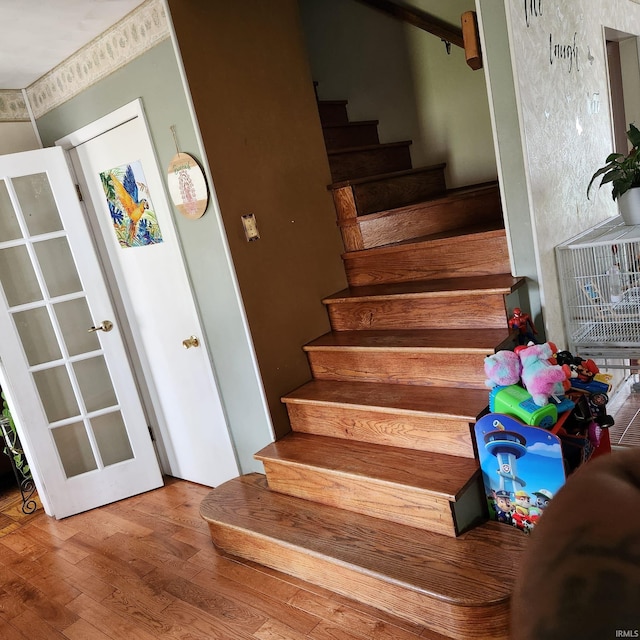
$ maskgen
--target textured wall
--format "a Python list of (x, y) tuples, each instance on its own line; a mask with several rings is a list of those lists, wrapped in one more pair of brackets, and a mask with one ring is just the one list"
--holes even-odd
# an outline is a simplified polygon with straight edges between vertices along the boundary
[(561, 342), (564, 338), (554, 251), (556, 245), (604, 219), (618, 214), (607, 187), (587, 200), (586, 188), (591, 176), (611, 151), (613, 146), (603, 26), (632, 34), (640, 34), (640, 6), (630, 0), (610, 0), (606, 3), (587, 0), (506, 0), (506, 5), (521, 127), (531, 211), (532, 235), (531, 241), (537, 247), (539, 276), (548, 338)]

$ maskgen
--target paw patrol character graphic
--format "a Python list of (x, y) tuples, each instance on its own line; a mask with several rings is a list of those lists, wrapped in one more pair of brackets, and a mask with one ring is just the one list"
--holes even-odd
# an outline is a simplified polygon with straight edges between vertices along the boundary
[(511, 500), (511, 497), (508, 491), (504, 490), (498, 490), (493, 493), (495, 504), (496, 517), (497, 521), (508, 524), (512, 524), (512, 515), (514, 510), (514, 506)]
[(531, 503), (531, 499), (529, 495), (524, 490), (520, 490), (515, 493), (515, 511), (519, 514), (523, 516), (528, 516), (530, 511)]
[(535, 507), (540, 513), (544, 511), (553, 497), (552, 493), (544, 488), (532, 493), (535, 497)]

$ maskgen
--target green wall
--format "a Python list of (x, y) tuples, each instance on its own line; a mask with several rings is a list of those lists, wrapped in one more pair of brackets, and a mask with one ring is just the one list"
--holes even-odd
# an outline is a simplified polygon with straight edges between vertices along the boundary
[[(411, 153), (414, 166), (447, 162), (447, 186), (454, 187), (497, 179), (490, 115), (484, 76), (482, 70), (474, 71), (466, 64), (463, 50), (454, 45), (448, 55), (444, 43), (437, 37), (354, 0), (299, 0), (302, 22), (314, 80), (318, 82), (319, 97), (324, 100), (347, 99), (350, 120), (378, 119), (381, 143), (412, 139)], [(462, 12), (475, 9), (473, 0), (413, 0), (410, 4), (460, 28)]]
[[(198, 220), (188, 220), (174, 212), (174, 217), (217, 378), (223, 404), (240, 463), (242, 472), (261, 471), (261, 465), (253, 460), (253, 454), (273, 439), (271, 422), (266, 406), (242, 303), (240, 299), (216, 200), (214, 193), (206, 214)], [(58, 139), (92, 122), (137, 98), (142, 100), (160, 167), (167, 167), (176, 150), (170, 127), (174, 124), (181, 150), (198, 158), (202, 156), (171, 40), (167, 39), (141, 56), (67, 102), (39, 118), (37, 124), (44, 146), (51, 146)]]

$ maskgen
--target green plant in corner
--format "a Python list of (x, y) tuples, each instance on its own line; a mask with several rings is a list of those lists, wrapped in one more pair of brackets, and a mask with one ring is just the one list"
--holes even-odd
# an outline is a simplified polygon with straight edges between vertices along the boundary
[(626, 134), (633, 148), (627, 154), (611, 153), (606, 159), (606, 164), (594, 173), (587, 188), (587, 195), (588, 199), (592, 184), (599, 176), (603, 176), (600, 182), (600, 187), (608, 183), (612, 183), (612, 198), (616, 200), (631, 188), (640, 187), (640, 130), (631, 123)]
[(21, 448), (16, 447), (18, 440), (17, 431), (3, 392), (1, 392), (0, 396), (2, 400), (2, 410), (1, 414), (2, 418), (6, 419), (8, 423), (8, 429), (6, 433), (4, 453), (13, 458), (16, 469), (21, 473), (24, 478), (31, 478), (29, 466), (25, 456)]

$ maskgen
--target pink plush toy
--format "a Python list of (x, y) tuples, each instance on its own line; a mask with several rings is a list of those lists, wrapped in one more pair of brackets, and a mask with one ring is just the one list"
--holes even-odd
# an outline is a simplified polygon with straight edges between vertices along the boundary
[(538, 345), (531, 345), (518, 351), (522, 366), (522, 372), (521, 376), (523, 384), (532, 397), (534, 402), (539, 406), (544, 406), (548, 404), (550, 395), (564, 393), (562, 384), (567, 378), (566, 372), (561, 366), (550, 364), (549, 360), (553, 354), (552, 349), (548, 343)]
[(512, 351), (503, 350), (485, 358), (484, 363), (484, 368), (487, 379), (485, 383), (487, 387), (492, 388), (499, 386), (506, 386), (519, 383), (520, 379), (522, 366), (518, 355)]

